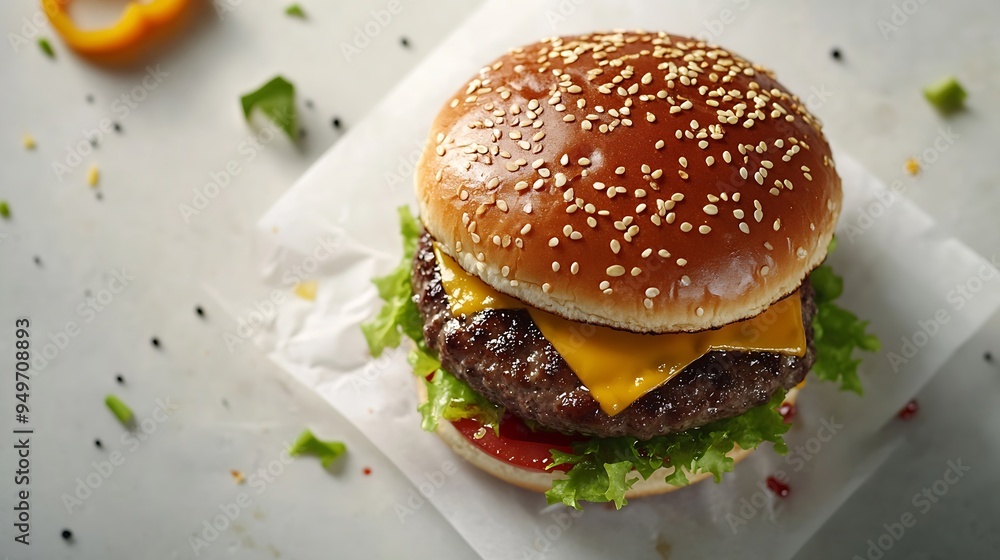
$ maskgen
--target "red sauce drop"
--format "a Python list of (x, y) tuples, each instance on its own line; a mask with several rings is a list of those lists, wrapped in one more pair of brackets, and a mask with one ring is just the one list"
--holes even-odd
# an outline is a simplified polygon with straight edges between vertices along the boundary
[(781, 415), (784, 420), (785, 424), (790, 424), (793, 417), (797, 414), (797, 409), (795, 404), (786, 402), (781, 404), (778, 409), (779, 414)]
[(363, 474), (366, 476), (370, 475), (372, 471), (373, 470), (369, 467), (364, 467), (363, 470)]
[(773, 476), (769, 476), (766, 480), (766, 484), (769, 490), (778, 496), (783, 498), (788, 496), (790, 492), (789, 486), (785, 483), (779, 480)]
[(918, 412), (919, 408), (918, 402), (914, 399), (908, 402), (898, 413), (897, 415), (900, 419), (905, 420), (909, 420)]

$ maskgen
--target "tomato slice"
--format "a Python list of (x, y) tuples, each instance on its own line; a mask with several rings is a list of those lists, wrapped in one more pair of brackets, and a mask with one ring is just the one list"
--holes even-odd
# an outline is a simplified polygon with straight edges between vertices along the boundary
[[(475, 419), (463, 419), (452, 423), (455, 427), (471, 444), (494, 458), (520, 468), (537, 471), (546, 471), (545, 467), (552, 462), (550, 450), (555, 449), (565, 452), (572, 452), (572, 444), (589, 438), (583, 436), (572, 436), (550, 431), (533, 431), (519, 417), (506, 412), (500, 421), (499, 436), (491, 427), (485, 427)], [(570, 465), (560, 465), (550, 470), (569, 471)]]

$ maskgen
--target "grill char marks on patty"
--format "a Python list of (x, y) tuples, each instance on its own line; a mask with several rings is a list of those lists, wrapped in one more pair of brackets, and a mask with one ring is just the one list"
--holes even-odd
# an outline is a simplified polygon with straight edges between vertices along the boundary
[(630, 436), (645, 440), (658, 435), (684, 431), (717, 420), (736, 416), (765, 403), (777, 389), (793, 387), (802, 381), (815, 360), (812, 323), (816, 308), (813, 290), (807, 278), (799, 291), (808, 349), (803, 357), (761, 352), (713, 351), (700, 358), (667, 383), (645, 395), (617, 415), (608, 417), (555, 348), (546, 340), (525, 309), (486, 310), (463, 317), (451, 316), (433, 248), (433, 240), (426, 232), (420, 239), (414, 261), (413, 284), (417, 305), (424, 320), (424, 337), (430, 348), (437, 352), (443, 367), (488, 399), (516, 415), (557, 431), (603, 437)]

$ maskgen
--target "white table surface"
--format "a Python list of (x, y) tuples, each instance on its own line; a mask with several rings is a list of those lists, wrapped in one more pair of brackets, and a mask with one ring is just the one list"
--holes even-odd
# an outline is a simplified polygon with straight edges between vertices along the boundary
[[(370, 443), (333, 411), (278, 370), (247, 344), (229, 352), (221, 335), (236, 326), (207, 293), (202, 279), (251, 256), (247, 240), (256, 220), (326, 148), (350, 139), (349, 130), (406, 71), (480, 3), (476, 2), (401, 0), (402, 10), (349, 62), (341, 50), (385, 3), (300, 1), (311, 17), (305, 22), (283, 16), (284, 3), (233, 0), (222, 20), (209, 11), (183, 40), (152, 63), (169, 75), (124, 117), (113, 101), (140, 84), (145, 72), (111, 71), (90, 65), (68, 53), (46, 24), (40, 32), (55, 44), (57, 60), (46, 60), (35, 44), (0, 48), (0, 199), (9, 200), (14, 218), (0, 224), (0, 364), (12, 365), (14, 318), (30, 316), (36, 348), (74, 321), (81, 329), (32, 381), (31, 546), (13, 542), (13, 380), (5, 375), (0, 396), (0, 557), (39, 559), (194, 558), (189, 539), (243, 491), (253, 500), (198, 558), (463, 558), (475, 555), (430, 505), (399, 522), (394, 510), (414, 489)], [(808, 96), (812, 87), (829, 93), (812, 104), (834, 142), (845, 147), (886, 182), (905, 181), (908, 195), (968, 245), (987, 257), (996, 254), (1000, 237), (1000, 157), (997, 131), (1000, 127), (1000, 6), (994, 2), (894, 2), (913, 13), (885, 40), (876, 22), (892, 18), (894, 1), (788, 3), (815, 32), (815, 41), (776, 54), (728, 45), (776, 68), (786, 84)], [(913, 507), (912, 496), (941, 477), (949, 460), (960, 460), (972, 469), (884, 554), (884, 558), (987, 558), (1000, 556), (1000, 419), (1000, 366), (983, 360), (986, 350), (1000, 355), (1000, 318), (995, 317), (918, 396), (921, 410), (914, 420), (889, 427), (904, 436), (902, 446), (800, 553), (802, 559), (865, 557), (868, 543)], [(281, 137), (264, 146), (251, 161), (241, 145), (252, 132), (243, 120), (237, 98), (279, 72), (295, 83), (305, 140), (295, 149)], [(304, 427), (348, 443), (350, 454), (332, 475), (312, 459), (294, 460), (261, 489), (233, 483), (231, 468), (248, 474), (267, 466)], [(142, 419), (150, 418), (160, 398), (176, 408), (138, 448), (120, 440), (123, 431), (101, 402), (108, 392), (121, 396)], [(945, 74), (957, 74), (970, 93), (970, 110), (948, 119), (938, 116), (920, 97), (920, 87)], [(121, 123), (122, 133), (105, 134), (94, 151), (60, 181), (51, 166), (106, 116)], [(243, 169), (203, 211), (186, 223), (178, 208), (233, 159)], [(728, 26), (762, 25), (752, 15), (758, 0), (705, 2), (706, 28), (674, 30), (701, 34), (728, 8), (736, 15), (715, 39), (725, 44)], [(903, 173), (903, 161), (931, 146), (943, 126), (960, 138), (915, 180)], [(117, 449), (124, 458), (81, 505), (68, 512), (62, 500)], [(29, 33), (36, 2), (0, 2), (0, 21), (5, 35)], [(135, 278), (98, 313), (79, 313), (88, 291), (96, 296), (122, 268)], [(100, 188), (86, 187), (86, 170), (93, 162), (101, 171)], [(20, 146), (24, 132), (37, 138), (34, 152)], [(834, 45), (845, 55), (839, 64), (828, 55)], [(71, 544), (59, 538), (64, 527), (75, 533)], [(345, 123), (341, 132), (329, 125), (335, 115)], [(205, 307), (206, 319), (194, 314), (196, 304)]]

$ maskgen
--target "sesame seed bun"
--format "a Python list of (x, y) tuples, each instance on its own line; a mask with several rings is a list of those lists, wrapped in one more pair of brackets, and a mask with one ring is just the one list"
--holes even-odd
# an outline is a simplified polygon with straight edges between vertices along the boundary
[(422, 220), (427, 230), (460, 265), (499, 291), (565, 318), (637, 332), (667, 333), (715, 328), (755, 315), (798, 288), (807, 274), (824, 260), (841, 206), (841, 184), (818, 120), (765, 69), (723, 49), (693, 39), (660, 33), (624, 32), (548, 39), (511, 51), (486, 67), (448, 101), (437, 117), (414, 178)]
[[(542, 493), (552, 488), (553, 481), (566, 476), (560, 471), (549, 471), (545, 472), (521, 468), (499, 460), (481, 450), (468, 441), (450, 422), (440, 421), (436, 433), (457, 455), (481, 470), (510, 484), (532, 491)], [(657, 469), (647, 480), (636, 475), (639, 480), (625, 493), (628, 499), (666, 493), (682, 488), (665, 483), (665, 477), (673, 471), (673, 467)], [(738, 463), (751, 454), (753, 450), (742, 449), (738, 445), (726, 455)], [(795, 387), (787, 392), (784, 403), (795, 404), (799, 389)], [(426, 385), (420, 381), (417, 386), (419, 400), (422, 405), (427, 399)], [(689, 485), (696, 483), (711, 477), (711, 473), (702, 473), (695, 475), (689, 475)]]

